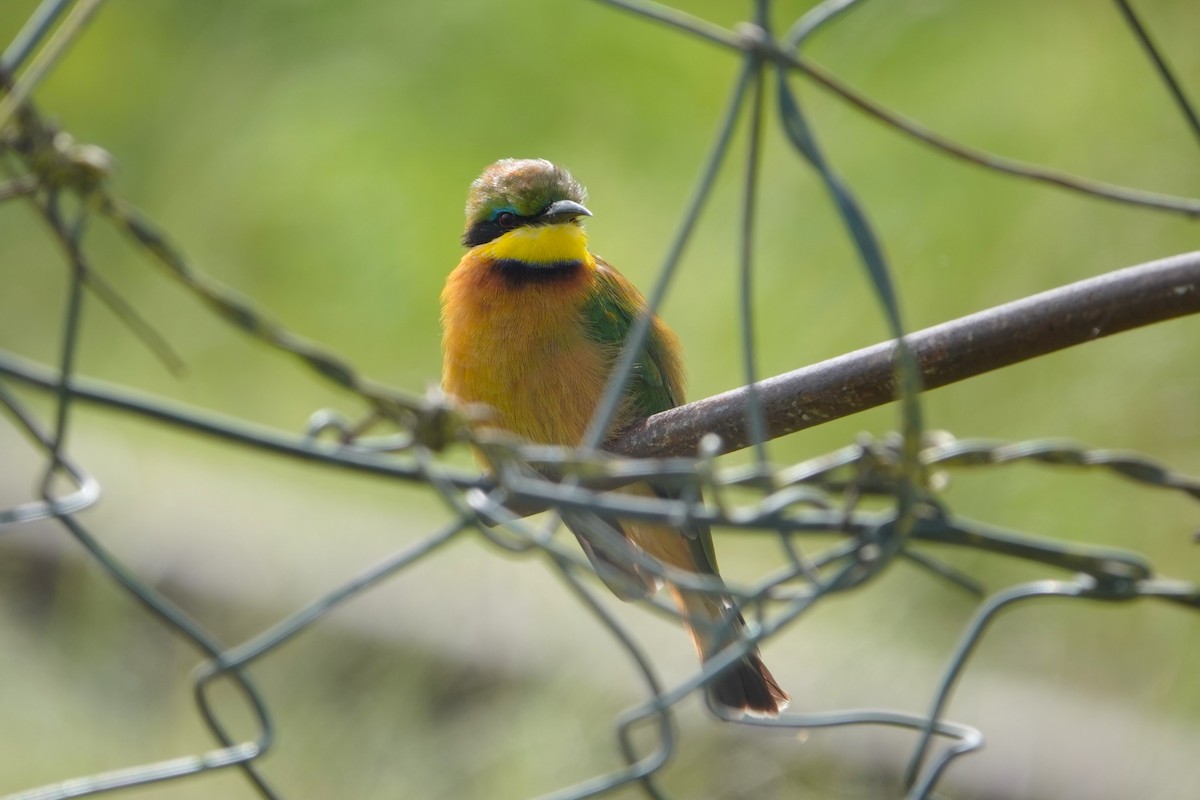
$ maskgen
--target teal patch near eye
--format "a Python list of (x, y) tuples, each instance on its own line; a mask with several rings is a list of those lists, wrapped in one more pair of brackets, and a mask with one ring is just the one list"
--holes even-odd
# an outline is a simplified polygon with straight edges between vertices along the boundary
[(519, 212), (514, 208), (510, 206), (506, 206), (494, 210), (489, 217), (489, 222), (495, 222), (501, 213), (511, 213), (515, 215), (520, 216)]

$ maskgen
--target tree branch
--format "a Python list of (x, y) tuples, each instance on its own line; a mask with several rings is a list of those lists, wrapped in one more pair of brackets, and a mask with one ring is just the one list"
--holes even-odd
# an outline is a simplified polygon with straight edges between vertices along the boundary
[[(1129, 329), (1200, 312), (1200, 250), (1120, 270), (1051, 290), (911, 334), (906, 338), (916, 358), (923, 387), (928, 390)], [(894, 339), (754, 384), (767, 416), (767, 438), (773, 439), (896, 400)], [(722, 454), (750, 446), (746, 411), (746, 388), (742, 387), (657, 414), (631, 428), (605, 448), (630, 457), (694, 456), (701, 437), (710, 432), (720, 435)]]

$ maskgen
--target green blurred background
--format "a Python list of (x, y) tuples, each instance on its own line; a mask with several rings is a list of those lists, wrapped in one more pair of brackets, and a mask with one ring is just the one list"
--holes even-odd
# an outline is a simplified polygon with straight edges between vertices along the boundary
[[(117, 157), (116, 190), (160, 224), (196, 265), (381, 381), (420, 392), (439, 378), (438, 290), (457, 259), (465, 186), (485, 165), (502, 156), (544, 156), (568, 166), (590, 189), (592, 248), (647, 288), (693, 186), (738, 65), (730, 53), (593, 2), (382, 3), (363, 0), (127, 0), (110, 3), (35, 96), (46, 116)], [(252, 669), (277, 720), (278, 742), (262, 767), (286, 797), (516, 798), (542, 794), (619, 766), (611, 719), (642, 696), (634, 668), (537, 559), (511, 559), (475, 539), (459, 543), (344, 608)], [(1181, 195), (1200, 195), (1200, 163), (1193, 138), (1111, 3), (921, 1), (867, 4), (814, 40), (809, 54), (870, 96), (963, 142), (1112, 182)], [(83, 517), (110, 548), (229, 643), (239, 641), (438, 526), (446, 514), (428, 492), (263, 457), (92, 409), (78, 410), (71, 449), (105, 486), (104, 502)], [(1200, 781), (1200, 618), (1150, 603), (1106, 606), (1057, 602), (1020, 608), (995, 625), (948, 713), (985, 731), (990, 747), (951, 769), (944, 795), (959, 798), (1192, 798)], [(54, 525), (9, 530), (0, 541), (0, 792), (209, 748), (191, 699), (189, 673), (198, 658), (118, 591)], [(796, 81), (826, 152), (867, 207), (890, 258), (910, 328), (922, 327), (1106, 271), (1198, 247), (1196, 222), (1047, 189), (952, 162)], [(1121, 335), (928, 394), (928, 424), (960, 435), (1016, 439), (1053, 436), (1148, 452), (1186, 472), (1200, 473), (1200, 320), (1187, 319)], [(170, 376), (104, 307), (88, 307), (81, 364), (87, 374), (232, 416), (296, 432), (315, 409), (360, 407), (217, 319), (99, 223), (88, 234), (95, 265), (164, 334), (189, 364), (186, 377)], [(799, 712), (886, 705), (921, 710), (973, 605), (970, 597), (901, 565), (865, 590), (824, 603), (764, 650)], [(755, 300), (760, 371), (773, 375), (884, 339), (876, 302), (821, 188), (773, 127), (765, 135)], [(715, 723), (691, 700), (681, 709), (682, 747), (662, 782), (677, 798), (894, 797), (911, 735), (877, 729), (774, 734)], [(1046, 535), (1137, 550), (1169, 575), (1200, 580), (1194, 503), (1098, 475), (1013, 467), (957, 476), (947, 497), (959, 514)], [(740, 137), (662, 313), (685, 342), (694, 399), (741, 384), (735, 309)], [(67, 268), (37, 218), (18, 201), (0, 205), (0, 348), (50, 362), (59, 340)], [(1147, 0), (1136, 5), (1193, 95), (1200, 94), (1200, 4)], [(793, 462), (896, 426), (889, 407), (771, 443), (771, 458)], [(695, 669), (684, 634), (643, 610), (611, 602), (612, 610), (639, 635), (669, 681)], [(0, 506), (33, 497), (41, 461), (10, 427), (0, 425)], [(153, 798), (253, 797), (239, 776), (226, 772), (128, 793)], [(762, 541), (719, 535), (724, 571), (746, 580), (773, 567), (777, 554)], [(936, 553), (996, 588), (1046, 574), (1024, 565), (956, 552)], [(710, 0), (683, 7), (726, 26), (751, 15), (749, 5)], [(0, 40), (10, 40), (36, 3), (4, 0)], [(779, 2), (772, 13), (782, 30), (810, 4)], [(240, 719), (232, 696), (222, 718)]]

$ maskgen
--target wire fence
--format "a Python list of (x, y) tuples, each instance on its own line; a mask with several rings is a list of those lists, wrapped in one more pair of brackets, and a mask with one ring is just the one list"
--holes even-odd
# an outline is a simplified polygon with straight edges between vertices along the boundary
[[(906, 331), (889, 266), (863, 207), (825, 154), (792, 84), (805, 78), (900, 133), (954, 158), (1059, 189), (1191, 217), (1200, 216), (1200, 202), (1106, 184), (970, 149), (873, 102), (803, 55), (808, 39), (865, 2), (822, 2), (781, 35), (771, 30), (769, 0), (754, 3), (753, 21), (728, 30), (666, 6), (632, 0), (607, 0), (606, 5), (737, 53), (741, 66), (690, 200), (648, 299), (652, 309), (661, 306), (742, 118), (749, 124), (741, 203), (740, 328), (745, 387), (652, 417), (599, 449), (649, 325), (644, 317), (631, 335), (583, 447), (570, 449), (536, 446), (472, 427), (463, 413), (438, 395), (401, 392), (366, 378), (347, 360), (301, 338), (197, 268), (149, 218), (114, 192), (109, 155), (58, 130), (33, 104), (40, 81), (83, 32), (101, 0), (45, 0), (3, 54), (0, 161), (7, 176), (0, 198), (33, 207), (71, 270), (58, 363), (51, 368), (0, 350), (0, 400), (12, 425), (45, 453), (39, 500), (0, 510), (0, 532), (51, 519), (79, 543), (101, 571), (203, 657), (194, 682), (196, 709), (216, 743), (206, 751), (14, 792), (9, 800), (68, 798), (193, 777), (214, 770), (237, 770), (262, 797), (280, 797), (260, 763), (276, 738), (272, 708), (249, 671), (334, 610), (461, 538), (481, 536), (501, 548), (542, 558), (642, 674), (646, 699), (614, 721), (624, 766), (550, 795), (582, 799), (633, 786), (649, 797), (667, 797), (660, 775), (679, 747), (673, 709), (757, 644), (782, 635), (823, 599), (868, 585), (899, 559), (983, 597), (979, 582), (920, 549), (927, 542), (1013, 557), (1062, 571), (1067, 576), (1017, 584), (982, 599), (941, 674), (927, 708), (918, 714), (864, 709), (817, 714), (805, 712), (805, 700), (777, 719), (739, 719), (749, 725), (800, 730), (844, 726), (896, 727), (918, 732), (901, 790), (910, 798), (932, 797), (951, 762), (981, 748), (983, 733), (945, 718), (946, 704), (997, 614), (1046, 596), (1098, 601), (1156, 600), (1194, 610), (1200, 607), (1200, 585), (1167, 577), (1137, 553), (1079, 545), (960, 518), (939, 497), (946, 473), (1025, 462), (1106, 471), (1129, 481), (1200, 500), (1200, 483), (1149, 457), (1053, 440), (1006, 442), (960, 439), (925, 427), (918, 392), (1108, 334), (1200, 311), (1200, 253), (1185, 254), (1077, 284), (915, 334)], [(189, 431), (215, 441), (426, 487), (453, 510), (449, 524), (244, 641), (227, 646), (111, 551), (85, 514), (99, 496), (99, 483), (73, 453), (70, 434), (78, 407), (89, 404)], [(170, 367), (177, 358), (130, 304), (94, 270), (87, 233), (97, 225), (111, 225), (218, 317), (366, 404), (365, 423), (319, 412), (304, 434), (267, 430), (90, 380), (77, 370), (82, 309), (94, 299), (112, 308)], [(762, 139), (773, 117), (797, 156), (819, 176), (865, 269), (893, 341), (792, 373), (760, 381), (753, 330), (754, 231)], [(598, 597), (593, 565), (555, 535), (561, 515), (575, 512), (668, 523), (704, 522), (724, 529), (765, 532), (779, 541), (780, 567), (749, 585), (722, 586), (631, 552), (639, 567), (687, 589), (730, 592), (749, 621), (748, 639), (681, 682), (668, 686), (638, 641)], [(900, 433), (857, 441), (833, 453), (788, 465), (770, 463), (761, 442), (894, 400), (900, 403)], [(1180, 82), (1129, 2), (1115, 4), (1199, 141), (1200, 122)], [(213, 688), (230, 680), (258, 726), (254, 738), (237, 737), (212, 700)], [(611, 490), (645, 479), (681, 490), (681, 499), (646, 499)], [(495, 472), (489, 477), (455, 465), (452, 455), (469, 447), (485, 450)], [(44, 420), (11, 389), (18, 385), (52, 394), (55, 412)], [(751, 447), (749, 465), (725, 467), (718, 456)], [(838, 543), (818, 548), (805, 544), (813, 534), (838, 535)], [(647, 599), (661, 614), (678, 615), (669, 605)], [(637, 733), (654, 731), (651, 747)]]

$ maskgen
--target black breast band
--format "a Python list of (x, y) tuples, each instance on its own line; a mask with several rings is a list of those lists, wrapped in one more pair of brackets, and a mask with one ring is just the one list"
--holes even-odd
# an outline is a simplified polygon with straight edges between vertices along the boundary
[(583, 266), (582, 261), (576, 260), (534, 264), (516, 259), (501, 259), (493, 262), (492, 267), (509, 285), (514, 286), (560, 282), (575, 277)]

